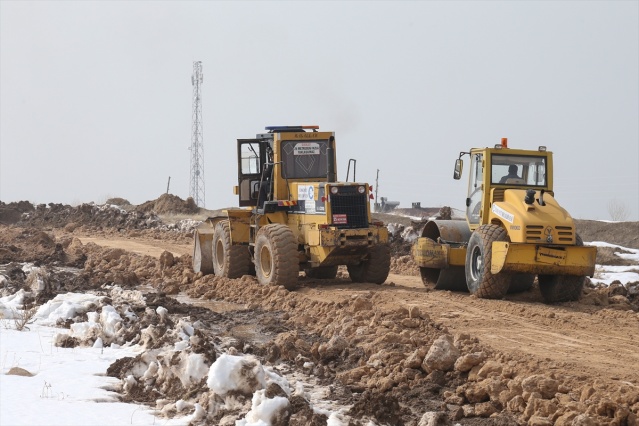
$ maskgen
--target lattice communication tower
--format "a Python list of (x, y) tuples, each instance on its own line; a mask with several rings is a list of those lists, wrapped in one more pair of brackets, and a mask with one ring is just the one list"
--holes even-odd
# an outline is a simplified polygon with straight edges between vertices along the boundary
[(193, 87), (192, 127), (190, 152), (191, 157), (190, 164), (190, 190), (189, 194), (193, 199), (195, 203), (198, 207), (205, 207), (205, 188), (203, 162), (202, 114), (201, 95), (201, 87), (203, 83), (202, 62), (196, 60), (193, 64), (193, 73), (191, 78)]

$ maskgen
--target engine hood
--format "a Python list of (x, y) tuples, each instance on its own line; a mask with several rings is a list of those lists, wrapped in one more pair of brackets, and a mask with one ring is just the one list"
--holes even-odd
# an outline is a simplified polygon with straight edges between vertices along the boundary
[(508, 189), (504, 192), (503, 201), (496, 201), (492, 203), (489, 214), (489, 223), (501, 222), (508, 232), (511, 242), (531, 243), (557, 245), (575, 245), (575, 232), (574, 221), (567, 211), (559, 205), (553, 195), (545, 192), (542, 196), (540, 191), (536, 191), (532, 205), (525, 202), (526, 190)]

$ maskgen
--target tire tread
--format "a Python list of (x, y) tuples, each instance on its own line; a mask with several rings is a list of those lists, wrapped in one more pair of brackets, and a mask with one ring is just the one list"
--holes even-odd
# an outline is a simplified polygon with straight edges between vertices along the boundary
[[(478, 287), (474, 294), (479, 298), (494, 299), (501, 299), (506, 295), (510, 282), (511, 274), (503, 272), (496, 274), (492, 274), (490, 270), (492, 258), (492, 243), (495, 241), (507, 241), (508, 238), (505, 229), (497, 225), (490, 224), (481, 226), (474, 231), (479, 235), (483, 249), (483, 273)], [(469, 258), (467, 260), (467, 268), (471, 267)], [(472, 292), (469, 284), (469, 290)], [(469, 257), (471, 252), (469, 249)]]
[[(260, 236), (264, 236), (270, 244), (272, 250), (271, 257), (274, 263), (271, 275), (268, 279), (263, 278), (258, 270), (257, 275), (262, 284), (278, 286), (279, 284), (289, 290), (294, 290), (298, 284), (299, 267), (297, 249), (297, 245), (294, 235), (288, 226), (281, 224), (269, 224), (260, 229), (257, 240), (260, 240)], [(260, 257), (256, 246), (256, 259)]]
[[(229, 220), (224, 220), (217, 224), (213, 239), (212, 250), (212, 262), (217, 268), (216, 275), (228, 278), (235, 279), (250, 274), (251, 258), (248, 246), (240, 245), (233, 245), (231, 241), (231, 234)], [(217, 261), (216, 251), (218, 238), (221, 238), (224, 246), (225, 255), (221, 265), (215, 265)]]

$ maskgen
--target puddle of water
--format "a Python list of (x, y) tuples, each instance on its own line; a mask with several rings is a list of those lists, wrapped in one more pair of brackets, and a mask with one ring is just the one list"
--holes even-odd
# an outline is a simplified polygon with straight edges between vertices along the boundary
[(332, 386), (326, 386), (322, 385), (318, 382), (317, 378), (304, 371), (293, 369), (289, 366), (285, 364), (279, 364), (277, 367), (277, 372), (288, 380), (290, 384), (294, 386), (299, 385), (303, 386), (304, 393), (315, 409), (325, 413), (329, 412), (346, 413), (353, 405), (344, 405), (331, 398), (333, 391)]
[(247, 341), (257, 343), (268, 343), (272, 339), (268, 336), (258, 332), (255, 324), (245, 324), (232, 327), (229, 331), (229, 334), (237, 338)]
[[(167, 295), (181, 303), (188, 304), (194, 306), (206, 308), (217, 313), (223, 313), (235, 311), (239, 311), (247, 309), (247, 305), (223, 301), (196, 299), (191, 297), (184, 293), (179, 293), (175, 295)], [(143, 293), (153, 293), (158, 292), (156, 288), (148, 284), (144, 284), (137, 286), (137, 290)]]
[(179, 294), (171, 296), (181, 303), (189, 304), (194, 306), (203, 307), (211, 310), (217, 313), (224, 313), (234, 311), (243, 310), (247, 309), (247, 305), (223, 301), (209, 300), (195, 299), (183, 293), (179, 293)]
[(54, 266), (36, 267), (33, 263), (27, 262), (13, 262), (9, 264), (0, 264), (0, 273), (5, 274), (7, 273), (9, 265), (19, 265), (22, 270), (27, 274), (34, 270), (41, 269), (46, 269), (55, 272), (67, 272), (75, 274), (79, 274), (82, 270), (74, 267), (62, 266)]

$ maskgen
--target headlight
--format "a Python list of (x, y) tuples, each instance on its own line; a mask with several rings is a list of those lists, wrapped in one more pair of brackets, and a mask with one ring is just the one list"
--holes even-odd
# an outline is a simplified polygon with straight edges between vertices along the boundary
[(330, 190), (331, 193), (333, 194), (337, 194), (338, 192), (338, 187), (334, 186), (332, 186)]
[(365, 192), (365, 188), (364, 186), (360, 186), (358, 187), (358, 191), (360, 194), (364, 194)]

